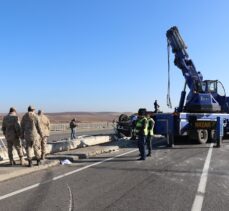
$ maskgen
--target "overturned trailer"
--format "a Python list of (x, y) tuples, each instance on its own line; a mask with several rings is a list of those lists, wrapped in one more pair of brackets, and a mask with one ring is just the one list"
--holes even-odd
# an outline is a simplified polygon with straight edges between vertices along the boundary
[(116, 123), (116, 133), (120, 138), (125, 137), (132, 137), (132, 132), (133, 128), (131, 116), (129, 116), (125, 114), (121, 114), (119, 117), (117, 122)]
[[(134, 140), (136, 139), (135, 126), (137, 118), (137, 114), (135, 113), (131, 115), (122, 114), (120, 115), (116, 125), (116, 134), (120, 137), (129, 137)], [(154, 118), (154, 116), (155, 112), (149, 111), (147, 111), (147, 114)]]

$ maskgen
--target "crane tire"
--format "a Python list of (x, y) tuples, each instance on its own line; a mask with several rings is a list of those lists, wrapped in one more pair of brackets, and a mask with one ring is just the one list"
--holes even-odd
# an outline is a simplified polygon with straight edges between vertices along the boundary
[(197, 132), (196, 136), (197, 134), (197, 140), (199, 144), (203, 144), (207, 143), (208, 139), (208, 131), (203, 129), (200, 129), (195, 132)]

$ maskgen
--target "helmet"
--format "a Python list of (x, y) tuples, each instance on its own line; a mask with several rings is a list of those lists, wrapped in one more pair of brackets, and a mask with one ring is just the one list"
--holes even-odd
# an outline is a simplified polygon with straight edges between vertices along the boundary
[(38, 110), (38, 115), (40, 115), (44, 112), (42, 110)]
[(147, 112), (148, 111), (144, 108), (140, 108), (138, 111), (138, 115), (145, 116)]
[(13, 107), (11, 107), (9, 111), (9, 113), (16, 112), (16, 109)]
[(31, 104), (28, 108), (28, 111), (34, 111), (35, 109)]

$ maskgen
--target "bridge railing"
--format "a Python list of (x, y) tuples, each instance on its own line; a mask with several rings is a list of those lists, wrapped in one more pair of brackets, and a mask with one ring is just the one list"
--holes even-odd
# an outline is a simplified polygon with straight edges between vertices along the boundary
[[(94, 129), (98, 129), (111, 128), (113, 127), (113, 123), (111, 122), (97, 122), (93, 123), (78, 123), (78, 127), (76, 127), (80, 130), (84, 130), (89, 129), (87, 130)], [(66, 131), (70, 129), (69, 124), (70, 123), (65, 123), (63, 124), (51, 124), (51, 131)]]
[[(109, 122), (96, 122), (94, 123), (78, 123), (78, 130), (85, 131), (105, 129), (112, 129), (113, 127), (113, 123)], [(2, 130), (0, 133), (0, 161), (4, 159), (2, 158), (8, 158), (8, 153), (7, 144), (5, 138), (2, 133)], [(51, 124), (51, 133), (62, 132), (69, 131), (70, 129), (69, 124), (67, 123), (63, 124)], [(16, 151), (14, 148), (13, 153), (13, 155), (17, 160), (18, 156)], [(24, 152), (25, 155), (25, 149), (23, 152)], [(1, 128), (1, 124), (0, 126)]]

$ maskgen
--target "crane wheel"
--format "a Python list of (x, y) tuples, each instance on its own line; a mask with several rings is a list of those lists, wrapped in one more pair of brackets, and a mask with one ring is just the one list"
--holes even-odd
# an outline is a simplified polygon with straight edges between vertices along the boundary
[(196, 135), (198, 136), (196, 137), (199, 144), (203, 144), (207, 143), (208, 139), (208, 131), (206, 130), (200, 129), (196, 131), (198, 133)]

